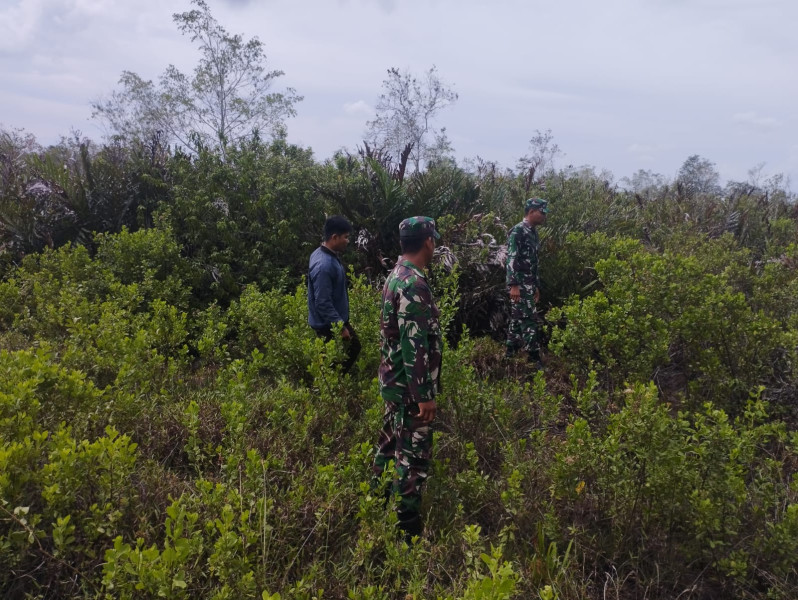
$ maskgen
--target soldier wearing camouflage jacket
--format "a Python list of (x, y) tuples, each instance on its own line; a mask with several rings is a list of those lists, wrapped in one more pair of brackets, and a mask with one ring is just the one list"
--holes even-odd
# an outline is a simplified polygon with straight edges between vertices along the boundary
[(531, 360), (540, 366), (540, 354), (536, 305), (539, 298), (540, 282), (538, 269), (539, 241), (536, 226), (544, 222), (548, 211), (547, 201), (539, 198), (529, 198), (525, 204), (525, 218), (510, 230), (507, 244), (506, 281), (511, 301), (511, 312), (506, 345), (508, 356), (513, 356), (520, 350), (525, 351)]
[(421, 489), (427, 477), (432, 445), (432, 423), (436, 410), (435, 396), (440, 392), (440, 374), (442, 355), (442, 337), (439, 322), (439, 314), (423, 270), (431, 261), (437, 235), (434, 220), (427, 217), (413, 217), (400, 223), (400, 238), (403, 254), (383, 287), (380, 339), (381, 357), (379, 372), (380, 393), (385, 405), (384, 419), (373, 466), (374, 484), (378, 483), (389, 464), (393, 463), (393, 481), (385, 491), (386, 497), (397, 496), (399, 525), (408, 540), (422, 533), (423, 528), (420, 515)]

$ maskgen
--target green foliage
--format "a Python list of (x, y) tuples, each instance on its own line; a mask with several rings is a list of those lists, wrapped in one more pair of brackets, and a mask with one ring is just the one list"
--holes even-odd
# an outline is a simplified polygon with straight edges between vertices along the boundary
[(143, 297), (149, 301), (160, 299), (172, 305), (188, 309), (190, 289), (187, 285), (191, 282), (189, 263), (180, 255), (180, 249), (169, 230), (151, 229), (131, 233), (124, 229), (118, 235), (101, 234), (97, 238), (97, 261), (121, 283), (125, 285), (136, 284)]
[(196, 275), (192, 283), (196, 297), (205, 300), (217, 299), (226, 303), (237, 297), (246, 284), (256, 283), (266, 287), (281, 286), (298, 281), (298, 276), (307, 269), (307, 257), (319, 241), (324, 217), (321, 206), (312, 189), (311, 183), (315, 168), (310, 151), (290, 145), (279, 139), (267, 145), (256, 139), (239, 147), (230, 147), (224, 159), (205, 149), (195, 157), (177, 155), (171, 164), (174, 180), (173, 199), (161, 206), (161, 218), (170, 224), (178, 243)]
[(556, 459), (554, 497), (574, 510), (606, 515), (605, 527), (596, 528), (583, 520), (576, 542), (596, 546), (610, 564), (621, 562), (635, 547), (648, 553), (647, 559), (662, 565), (674, 551), (687, 563), (695, 561), (713, 568), (719, 581), (732, 576), (745, 585), (752, 585), (758, 571), (786, 575), (793, 570), (776, 559), (781, 551), (772, 545), (766, 556), (757, 553), (739, 532), (766, 517), (762, 509), (774, 500), (782, 475), (763, 449), (783, 447), (786, 433), (780, 424), (761, 423), (767, 417), (764, 404), (754, 396), (749, 403), (744, 415), (734, 421), (708, 403), (701, 412), (671, 416), (666, 405), (659, 403), (653, 386), (625, 390), (624, 406), (607, 420), (592, 424), (581, 418), (573, 420)]
[(342, 214), (352, 222), (357, 233), (356, 243), (357, 253), (349, 252), (352, 259), (371, 276), (384, 271), (400, 253), (398, 224), (409, 215), (423, 215), (438, 219), (451, 214), (461, 221), (478, 214), (483, 207), (478, 186), (463, 170), (449, 163), (441, 163), (407, 177), (391, 168), (390, 162), (366, 155), (360, 160), (350, 156), (339, 155), (318, 174), (318, 180), (314, 187), (327, 199), (326, 205), (330, 213)]
[(0, 193), (0, 237), (5, 261), (18, 263), (26, 254), (77, 242), (92, 248), (94, 232), (118, 232), (125, 226), (132, 229), (151, 224), (154, 206), (168, 194), (164, 182), (164, 149), (156, 141), (147, 146), (137, 142), (129, 146), (109, 145), (96, 148), (86, 139), (65, 139), (57, 146), (42, 150), (28, 137), (12, 136), (0, 131), (0, 153), (9, 159), (4, 162), (3, 184)]
[(655, 377), (668, 393), (681, 392), (692, 398), (708, 399), (735, 410), (755, 386), (768, 383), (776, 376), (794, 376), (790, 373), (776, 371), (773, 358), (783, 353), (792, 354), (796, 332), (786, 327), (787, 323), (756, 309), (740, 289), (749, 288), (753, 278), (746, 266), (735, 259), (734, 250), (721, 240), (700, 245), (691, 256), (674, 251), (661, 254), (648, 251), (630, 241), (617, 241), (612, 256), (596, 261), (595, 266), (602, 289), (582, 299), (574, 297), (562, 307), (552, 310), (548, 316), (553, 321), (563, 320), (565, 327), (553, 330), (551, 348), (566, 358), (577, 372), (580, 364), (584, 374), (594, 363), (604, 370), (605, 380), (612, 388), (626, 381), (639, 381)]
[[(3, 341), (25, 349), (1, 352), (0, 417), (0, 557), (13, 568), (0, 579), (4, 592), (65, 595), (76, 576), (83, 596), (249, 598), (392, 597), (399, 593), (419, 598), (577, 598), (600, 592), (610, 571), (619, 593), (631, 594), (630, 580), (664, 595), (673, 585), (757, 596), (766, 585), (787, 598), (798, 581), (794, 567), (797, 489), (792, 481), (798, 447), (793, 429), (769, 415), (765, 388), (772, 364), (755, 360), (750, 342), (788, 345), (791, 319), (769, 296), (790, 280), (788, 259), (741, 271), (747, 259), (724, 241), (689, 246), (693, 256), (650, 252), (634, 241), (574, 235), (567, 241), (582, 254), (573, 264), (593, 262), (600, 282), (563, 307), (564, 328), (554, 332), (553, 343), (573, 372), (563, 387), (556, 372), (534, 375), (502, 360), (502, 344), (464, 332), (445, 349), (434, 470), (425, 495), (426, 535), (411, 548), (395, 536), (396, 517), (370, 489), (368, 467), (381, 411), (374, 375), (378, 360), (378, 289), (351, 272), (351, 315), (365, 348), (353, 373), (344, 376), (332, 365), (342, 350), (337, 340), (325, 344), (308, 329), (304, 286), (289, 294), (248, 286), (231, 304), (193, 308), (177, 247), (166, 230), (102, 236), (94, 259), (84, 248), (64, 249), (32, 257), (0, 286), (4, 298)], [(634, 383), (670, 357), (674, 347), (683, 348), (679, 365), (693, 365), (681, 413), (662, 402), (657, 387)], [(734, 339), (743, 362), (762, 367), (730, 384), (731, 362), (704, 341), (725, 332), (720, 323), (732, 318), (750, 323), (746, 335)], [(432, 282), (451, 327), (462, 295), (459, 270), (436, 269)], [(710, 380), (730, 389), (756, 388), (726, 411), (727, 398), (702, 387)], [(621, 324), (635, 333), (619, 336), (613, 330)]]
[[(486, 598), (687, 597), (794, 598), (798, 588), (797, 379), (798, 241), (788, 196), (772, 187), (732, 186), (724, 194), (684, 192), (656, 180), (626, 193), (589, 169), (543, 173), (552, 213), (541, 233), (543, 292), (551, 338), (542, 372), (521, 360), (505, 360), (503, 344), (474, 332), (502, 337), (502, 315), (507, 306), (501, 245), (525, 195), (542, 193), (540, 174), (517, 174), (480, 161), (470, 173), (445, 160), (403, 180), (382, 163), (340, 155), (326, 165), (315, 164), (310, 152), (278, 141), (227, 146), (224, 158), (206, 150), (170, 158), (88, 153), (89, 168), (71, 163), (64, 193), (105, 214), (121, 181), (137, 181), (124, 220), (93, 220), (100, 235), (67, 233), (56, 241), (15, 247), (10, 240), (34, 230), (26, 218), (3, 225), (4, 247), (20, 253), (4, 259), (5, 278), (0, 283), (0, 565), (0, 594), (5, 597), (174, 598)], [(396, 533), (397, 516), (371, 488), (369, 467), (383, 408), (378, 393), (380, 282), (384, 265), (397, 251), (396, 224), (411, 211), (437, 217), (442, 238), (430, 278), (447, 332), (432, 473), (424, 495), (425, 534), (410, 547)], [(344, 376), (334, 364), (344, 350), (338, 337), (326, 343), (308, 329), (304, 272), (326, 213), (344, 213), (366, 234), (348, 253), (351, 319), (364, 346), (356, 367)], [(35, 164), (19, 161), (4, 166), (3, 211), (28, 192)], [(52, 157), (78, 156), (66, 147), (52, 150)], [(44, 218), (37, 226), (73, 226)]]
[(480, 554), (481, 560), (487, 568), (488, 573), (484, 575), (476, 571), (463, 596), (464, 600), (509, 600), (515, 593), (519, 577), (510, 563), (502, 560), (502, 548), (493, 548), (490, 555), (485, 553)]
[(56, 356), (43, 348), (36, 350), (23, 350), (14, 352), (0, 351), (0, 430), (4, 440), (20, 442), (38, 430), (54, 430), (61, 421), (81, 421), (102, 403), (103, 393), (94, 386), (81, 371), (67, 369), (60, 365)]

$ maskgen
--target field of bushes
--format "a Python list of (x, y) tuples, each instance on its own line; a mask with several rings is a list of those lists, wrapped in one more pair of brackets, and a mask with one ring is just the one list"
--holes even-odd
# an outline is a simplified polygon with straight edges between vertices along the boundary
[[(798, 580), (798, 210), (793, 196), (775, 181), (702, 189), (684, 168), (675, 181), (624, 185), (590, 169), (550, 170), (535, 180), (480, 160), (466, 167), (444, 161), (402, 178), (378, 159), (342, 154), (325, 163), (283, 140), (247, 143), (221, 157), (208, 150), (189, 155), (153, 146), (102, 146), (79, 140), (44, 150), (17, 136), (4, 135), (0, 209), (0, 597), (17, 598), (510, 599), (797, 598)], [(447, 331), (432, 472), (424, 497), (425, 535), (418, 544), (408, 547), (395, 532), (395, 517), (369, 489), (369, 468), (382, 411), (377, 384), (379, 286), (398, 251), (396, 224), (413, 213), (437, 217), (443, 240), (430, 276)], [(501, 247), (528, 194), (548, 197), (552, 211), (541, 232), (545, 371), (536, 372), (523, 361), (505, 361), (502, 342), (507, 312)], [(344, 259), (350, 270), (352, 319), (364, 346), (354, 372), (344, 376), (330, 366), (341, 348), (316, 338), (307, 326), (304, 270), (326, 214), (344, 214), (357, 228)]]

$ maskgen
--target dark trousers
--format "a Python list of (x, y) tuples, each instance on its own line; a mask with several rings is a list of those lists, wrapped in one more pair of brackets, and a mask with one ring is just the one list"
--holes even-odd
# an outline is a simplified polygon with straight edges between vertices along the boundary
[[(349, 331), (350, 336), (350, 340), (343, 340), (345, 350), (347, 358), (341, 363), (341, 369), (343, 373), (348, 373), (356, 361), (361, 350), (361, 343), (355, 331), (349, 322), (345, 322), (343, 326)], [(319, 337), (323, 337), (325, 341), (329, 341), (333, 339), (333, 334), (331, 324), (323, 328), (314, 330)]]
[[(380, 433), (372, 469), (372, 486), (377, 493), (383, 493), (387, 500), (394, 495), (398, 495), (397, 511), (399, 520), (398, 525), (407, 535), (408, 542), (413, 535), (421, 535), (423, 529), (420, 512), (423, 485), (428, 477), (433, 441), (433, 431), (431, 425), (418, 420), (418, 404), (397, 404), (386, 401), (382, 429)], [(389, 488), (380, 491), (377, 487), (384, 472), (392, 462), (393, 467), (392, 482)]]
[(399, 511), (418, 513), (421, 502), (421, 490), (427, 478), (431, 456), (433, 435), (432, 426), (419, 420), (417, 404), (397, 404), (386, 401), (383, 419), (383, 426), (380, 432), (372, 472), (376, 484), (389, 464), (393, 462), (393, 481), (390, 493), (399, 495)]
[(539, 332), (540, 326), (534, 298), (535, 287), (523, 285), (520, 290), (521, 294), (520, 299), (512, 304), (506, 344), (508, 355), (513, 355), (519, 350), (524, 350), (535, 360), (539, 360)]

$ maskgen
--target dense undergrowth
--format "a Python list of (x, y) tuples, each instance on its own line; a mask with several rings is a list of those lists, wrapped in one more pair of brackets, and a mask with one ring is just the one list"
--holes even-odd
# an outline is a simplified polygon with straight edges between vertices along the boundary
[[(0, 523), (2, 527), (0, 587), (5, 597), (234, 598), (392, 598), (401, 592), (417, 598), (748, 597), (791, 598), (798, 588), (798, 438), (793, 403), (795, 336), (794, 288), (795, 249), (757, 270), (731, 239), (687, 241), (663, 252), (650, 251), (637, 242), (598, 235), (568, 237), (575, 254), (591, 254), (601, 289), (557, 308), (546, 373), (532, 374), (523, 363), (504, 363), (499, 343), (461, 333), (457, 346), (446, 349), (434, 472), (425, 496), (427, 531), (422, 543), (408, 549), (393, 532), (393, 516), (368, 489), (368, 467), (381, 410), (374, 374), (377, 362), (377, 291), (361, 277), (352, 278), (351, 309), (365, 348), (353, 376), (344, 376), (327, 366), (339, 348), (321, 343), (306, 326), (304, 288), (288, 294), (249, 287), (227, 307), (191, 308), (178, 250), (167, 233), (155, 230), (101, 237), (94, 258), (81, 246), (33, 255), (0, 286), (2, 338), (0, 357)], [(457, 307), (456, 277), (440, 272), (436, 282), (449, 321)]]
[[(0, 594), (5, 598), (457, 598), (480, 599), (525, 598), (798, 598), (798, 230), (794, 200), (774, 190), (735, 186), (711, 195), (689, 194), (681, 184), (625, 192), (591, 171), (552, 172), (528, 190), (522, 178), (483, 162), (472, 172), (441, 163), (398, 182), (388, 165), (344, 155), (320, 166), (307, 151), (277, 141), (229, 150), (225, 161), (207, 151), (190, 156), (128, 148), (61, 148), (57, 157), (2, 154), (0, 324)], [(382, 408), (377, 388), (379, 283), (396, 249), (395, 224), (409, 213), (438, 217), (443, 243), (430, 275), (448, 333), (431, 479), (424, 495), (425, 536), (410, 548), (395, 535), (395, 515), (369, 492), (370, 462)], [(524, 197), (544, 188), (553, 211), (541, 234), (547, 346), (545, 373), (503, 359), (502, 334), (506, 312), (501, 243)], [(342, 348), (321, 342), (307, 326), (302, 272), (325, 213), (347, 214), (359, 231), (346, 260), (350, 265), (352, 319), (364, 348), (353, 374), (343, 376), (330, 366)]]

